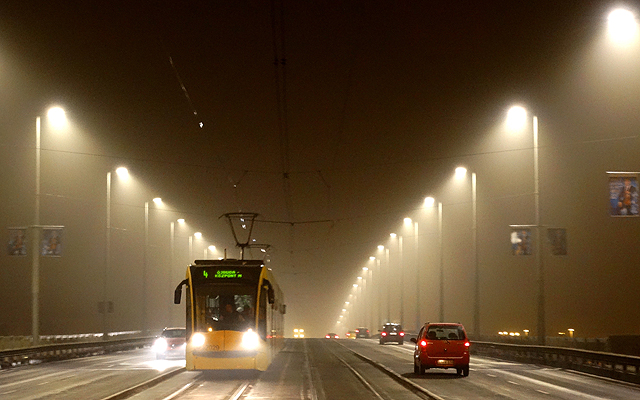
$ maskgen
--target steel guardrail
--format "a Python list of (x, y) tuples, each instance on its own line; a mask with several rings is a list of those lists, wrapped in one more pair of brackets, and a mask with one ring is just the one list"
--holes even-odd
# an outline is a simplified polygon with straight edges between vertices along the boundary
[(91, 341), (43, 345), (0, 351), (0, 368), (9, 368), (13, 366), (31, 363), (36, 360), (47, 361), (70, 358), (128, 350), (150, 346), (155, 338), (153, 337), (140, 337), (138, 338), (109, 340), (101, 341)]
[(596, 351), (559, 347), (533, 345), (511, 344), (471, 341), (471, 354), (475, 354), (524, 363), (538, 364), (572, 370), (632, 383), (640, 384), (640, 357)]

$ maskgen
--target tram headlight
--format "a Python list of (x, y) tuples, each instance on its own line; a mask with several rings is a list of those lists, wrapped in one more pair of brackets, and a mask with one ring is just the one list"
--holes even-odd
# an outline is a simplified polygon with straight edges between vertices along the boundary
[(250, 329), (248, 331), (243, 334), (242, 341), (242, 346), (246, 349), (250, 349), (252, 350), (258, 348), (260, 341), (258, 334)]
[(205, 336), (201, 333), (194, 333), (191, 340), (191, 343), (193, 347), (200, 347), (204, 345), (205, 341)]

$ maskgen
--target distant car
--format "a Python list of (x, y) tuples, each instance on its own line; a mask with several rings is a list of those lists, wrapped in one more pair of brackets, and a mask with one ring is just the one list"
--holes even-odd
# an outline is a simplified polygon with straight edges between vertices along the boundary
[(304, 338), (304, 329), (300, 329), (296, 328), (294, 330), (294, 338)]
[(405, 334), (400, 324), (388, 323), (383, 326), (381, 332), (380, 330), (380, 335), (379, 344), (384, 344), (390, 342), (395, 342), (401, 345), (403, 344)]
[(348, 331), (346, 334), (346, 338), (349, 339), (356, 339), (356, 332), (354, 331)]
[(325, 335), (325, 338), (332, 339), (338, 339), (339, 337), (339, 335), (335, 333), (327, 333), (329, 334)]
[(171, 328), (165, 328), (160, 335), (155, 341), (153, 345), (153, 349), (156, 354), (156, 359), (164, 359), (172, 356), (181, 358), (185, 358), (186, 342), (186, 328), (173, 327)]
[(360, 327), (355, 330), (356, 338), (371, 338), (369, 329), (364, 327)]
[(469, 353), (470, 343), (463, 325), (456, 323), (427, 323), (421, 329), (416, 339), (412, 338), (411, 341), (416, 343), (414, 354), (414, 373), (422, 375), (426, 369), (433, 368), (455, 368), (458, 374), (464, 376), (469, 376), (469, 362), (470, 358)]

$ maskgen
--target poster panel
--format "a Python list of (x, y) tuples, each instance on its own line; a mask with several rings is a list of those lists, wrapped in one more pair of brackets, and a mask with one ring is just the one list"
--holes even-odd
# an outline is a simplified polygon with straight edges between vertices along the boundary
[(532, 255), (531, 231), (530, 229), (520, 228), (512, 228), (511, 237), (512, 255)]
[(62, 255), (63, 244), (62, 240), (63, 234), (63, 228), (59, 227), (52, 228), (47, 227), (43, 228), (41, 247), (41, 255), (47, 257), (61, 257)]
[(608, 172), (609, 178), (609, 187), (610, 199), (609, 210), (610, 216), (619, 217), (636, 217), (639, 215), (638, 198), (638, 173), (632, 172)]
[(548, 228), (547, 232), (547, 236), (550, 243), (551, 255), (567, 255), (567, 240), (566, 229), (562, 228)]
[(13, 256), (27, 256), (27, 228), (9, 228), (8, 255)]

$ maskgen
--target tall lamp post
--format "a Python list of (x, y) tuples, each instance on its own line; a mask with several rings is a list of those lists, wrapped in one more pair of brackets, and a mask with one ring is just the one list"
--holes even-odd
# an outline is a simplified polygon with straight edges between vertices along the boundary
[[(544, 268), (542, 254), (543, 241), (541, 235), (540, 197), (539, 180), (539, 155), (538, 132), (538, 118), (534, 115), (532, 119), (533, 137), (534, 175), (534, 195), (535, 219), (534, 223), (535, 229), (535, 234), (538, 242), (536, 248), (535, 255), (537, 274), (538, 292), (537, 296), (538, 318), (537, 328), (538, 340), (541, 345), (545, 345), (546, 341), (546, 327), (545, 306), (544, 283)], [(509, 128), (514, 129), (522, 128), (527, 122), (527, 112), (522, 106), (514, 106), (509, 109), (507, 116), (507, 124)]]
[[(445, 321), (444, 314), (444, 265), (443, 250), (442, 223), (442, 203), (438, 202), (437, 208), (438, 212), (437, 228), (438, 232), (439, 263), (439, 321), (443, 322)], [(430, 196), (425, 198), (424, 203), (424, 208), (429, 208), (433, 207), (435, 203), (435, 199)]]
[[(103, 274), (103, 298), (101, 310), (103, 314), (103, 341), (108, 339), (107, 314), (110, 310), (109, 303), (111, 303), (107, 300), (108, 272), (110, 268), (111, 236), (111, 171), (107, 172), (106, 209), (106, 237), (105, 260), (105, 264)], [(122, 180), (127, 180), (129, 175), (127, 168), (123, 167), (116, 168), (116, 173)]]
[[(31, 251), (32, 263), (32, 339), (34, 345), (39, 345), (39, 328), (40, 324), (39, 317), (39, 285), (40, 237), (40, 194), (41, 162), (41, 116), (36, 116), (36, 159), (35, 182), (35, 197), (34, 218), (32, 232), (32, 247)], [(54, 127), (61, 127), (66, 123), (66, 119), (64, 109), (57, 107), (53, 107), (48, 110), (47, 115), (48, 120)]]
[[(471, 176), (472, 194), (472, 249), (474, 260), (474, 306), (473, 325), (474, 333), (476, 336), (480, 335), (480, 302), (479, 279), (479, 264), (477, 244), (477, 180), (476, 173), (472, 172)], [(455, 171), (456, 177), (463, 177), (467, 174), (467, 169), (463, 167), (457, 167)]]
[[(144, 211), (145, 209), (144, 220), (144, 240), (143, 263), (142, 286), (142, 294), (143, 298), (142, 303), (143, 324), (142, 328), (143, 334), (146, 334), (148, 330), (148, 321), (146, 304), (147, 296), (146, 290), (147, 286), (146, 279), (147, 281), (148, 258), (149, 236), (149, 202), (145, 200)], [(163, 204), (160, 197), (155, 197), (157, 198), (153, 198), (153, 202), (157, 205)]]

